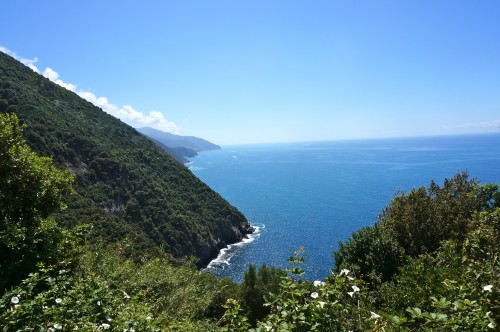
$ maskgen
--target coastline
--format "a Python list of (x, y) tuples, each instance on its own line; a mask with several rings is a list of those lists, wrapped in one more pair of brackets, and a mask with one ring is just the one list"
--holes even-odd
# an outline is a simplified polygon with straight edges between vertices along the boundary
[(261, 230), (265, 228), (265, 225), (251, 225), (252, 232), (247, 234), (240, 240), (236, 242), (228, 244), (224, 247), (219, 250), (216, 256), (211, 259), (202, 269), (204, 271), (209, 273), (214, 270), (221, 268), (224, 269), (224, 266), (230, 265), (231, 258), (237, 253), (237, 249), (247, 245), (259, 238), (261, 234)]

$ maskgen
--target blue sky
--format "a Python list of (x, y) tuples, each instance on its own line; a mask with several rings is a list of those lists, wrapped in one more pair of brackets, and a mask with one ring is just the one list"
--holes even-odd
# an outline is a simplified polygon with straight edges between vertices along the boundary
[(0, 5), (0, 46), (2, 50), (35, 67), (39, 72), (90, 100), (131, 125), (155, 127), (185, 135), (199, 136), (219, 144), (231, 144), (451, 134), (500, 131), (500, 0), (466, 1), (402, 1), (292, 1), (109, 1), (35, 1), (1, 0)]

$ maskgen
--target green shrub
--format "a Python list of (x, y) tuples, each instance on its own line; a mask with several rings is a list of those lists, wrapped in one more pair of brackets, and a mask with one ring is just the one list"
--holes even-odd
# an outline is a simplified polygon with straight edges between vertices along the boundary
[(58, 170), (54, 167), (50, 158), (37, 156), (30, 148), (22, 138), (22, 126), (20, 126), (16, 115), (0, 114), (0, 294), (10, 287), (18, 283), (31, 272), (35, 270), (38, 263), (50, 264), (57, 261), (59, 252), (57, 250), (62, 235), (54, 220), (49, 218), (51, 214), (63, 208), (62, 198), (71, 192), (71, 184), (73, 179), (69, 172)]
[(499, 194), (497, 185), (491, 185), (487, 187), (481, 187), (475, 179), (469, 179), (467, 171), (456, 175), (452, 178), (444, 181), (443, 187), (438, 186), (433, 180), (427, 188), (423, 187), (412, 190), (408, 193), (398, 193), (391, 201), (389, 205), (384, 208), (379, 217), (380, 226), (384, 232), (397, 241), (400, 246), (404, 248), (406, 254), (415, 257), (423, 253), (430, 253), (439, 248), (441, 241), (452, 239), (463, 240), (469, 223), (474, 214), (482, 210), (495, 207)]
[(397, 242), (388, 237), (381, 229), (377, 223), (373, 226), (365, 227), (353, 233), (351, 238), (344, 243), (340, 241), (338, 250), (334, 252), (335, 264), (335, 270), (337, 273), (344, 269), (349, 269), (357, 276), (362, 278), (371, 284), (377, 285), (382, 282), (390, 280), (397, 271), (398, 267), (404, 262), (404, 252)]

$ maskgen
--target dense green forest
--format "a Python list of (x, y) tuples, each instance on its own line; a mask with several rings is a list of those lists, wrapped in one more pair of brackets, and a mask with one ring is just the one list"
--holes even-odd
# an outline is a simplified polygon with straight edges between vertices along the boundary
[(288, 269), (249, 265), (240, 286), (229, 279), (219, 279), (196, 268), (196, 259), (181, 265), (170, 256), (184, 258), (198, 253), (198, 245), (216, 236), (212, 222), (224, 233), (227, 227), (240, 234), (249, 226), (242, 215), (193, 176), (180, 164), (134, 130), (0, 53), (0, 329), (4, 331), (97, 331), (101, 330), (120, 331), (496, 331), (500, 325), (500, 192), (497, 184), (481, 184), (465, 172), (446, 179), (442, 185), (432, 182), (428, 186), (397, 193), (380, 214), (377, 223), (356, 232), (333, 253), (336, 263), (326, 280), (308, 281), (301, 268), (303, 248), (291, 252)]
[(445, 181), (442, 187), (433, 182), (427, 187), (417, 188), (408, 193), (398, 193), (381, 213), (377, 224), (359, 230), (335, 252), (336, 266), (328, 278), (311, 282), (301, 278), (302, 249), (292, 253), (288, 261), (291, 265), (285, 271), (270, 267), (250, 265), (240, 286), (227, 279), (218, 279), (187, 264), (175, 267), (161, 251), (154, 257), (131, 258), (129, 254), (136, 244), (126, 240), (111, 244), (88, 240), (91, 224), (81, 223), (70, 230), (58, 224), (53, 212), (67, 213), (62, 198), (72, 193), (73, 176), (66, 170), (57, 170), (50, 158), (37, 156), (23, 139), (17, 115), (0, 115), (0, 327), (5, 331), (105, 330), (120, 331), (454, 331), (492, 331), (498, 329), (500, 309), (500, 261), (500, 193), (497, 185), (480, 185), (465, 172)]
[(84, 221), (92, 224), (96, 237), (102, 236), (111, 241), (128, 238), (136, 244), (136, 252), (150, 251), (155, 252), (160, 246), (176, 259), (187, 261), (194, 257), (198, 266), (206, 265), (225, 245), (239, 241), (252, 230), (244, 216), (169, 155), (134, 129), (71, 92), (57, 85), (0, 51), (0, 113), (15, 113), (25, 126), (24, 136), (31, 148), (40, 155), (52, 157), (57, 168), (68, 169), (74, 177), (74, 194), (64, 197), (69, 208), (65, 213), (55, 216), (61, 224), (72, 227)]

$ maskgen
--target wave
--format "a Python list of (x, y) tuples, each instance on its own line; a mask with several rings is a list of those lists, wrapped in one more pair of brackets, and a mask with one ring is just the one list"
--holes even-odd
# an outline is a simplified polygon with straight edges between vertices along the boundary
[(188, 166), (188, 169), (192, 171), (196, 171), (203, 170), (207, 169), (205, 167), (197, 166)]
[(259, 238), (261, 234), (261, 231), (265, 228), (265, 224), (252, 224), (252, 227), (254, 227), (255, 231), (247, 237), (241, 241), (237, 243), (229, 245), (225, 248), (220, 251), (217, 257), (210, 262), (204, 270), (209, 272), (212, 270), (220, 269), (224, 270), (226, 266), (229, 266), (232, 258), (240, 252), (241, 248), (249, 244)]

